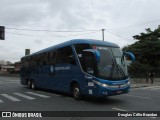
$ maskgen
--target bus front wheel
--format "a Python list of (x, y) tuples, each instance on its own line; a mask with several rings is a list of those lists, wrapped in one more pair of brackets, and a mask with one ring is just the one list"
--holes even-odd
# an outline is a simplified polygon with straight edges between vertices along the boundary
[(79, 85), (78, 84), (74, 84), (72, 90), (73, 97), (77, 100), (83, 99), (82, 98)]

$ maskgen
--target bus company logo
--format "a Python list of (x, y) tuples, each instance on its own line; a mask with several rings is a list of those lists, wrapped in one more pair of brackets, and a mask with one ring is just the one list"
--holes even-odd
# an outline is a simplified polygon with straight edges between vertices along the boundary
[(11, 112), (2, 112), (2, 117), (11, 117)]
[(70, 66), (64, 66), (62, 67), (55, 67), (56, 72), (57, 71), (64, 70), (70, 70)]

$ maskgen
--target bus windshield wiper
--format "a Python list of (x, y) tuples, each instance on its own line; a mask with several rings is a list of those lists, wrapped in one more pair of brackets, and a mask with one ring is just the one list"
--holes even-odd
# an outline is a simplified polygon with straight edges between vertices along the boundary
[(121, 75), (125, 77), (125, 73), (124, 72), (120, 66), (121, 65), (117, 64), (116, 65), (118, 69), (119, 72), (120, 70)]

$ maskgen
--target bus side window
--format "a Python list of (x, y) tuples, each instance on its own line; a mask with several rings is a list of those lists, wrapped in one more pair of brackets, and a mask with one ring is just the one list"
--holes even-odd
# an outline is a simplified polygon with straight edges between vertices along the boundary
[(58, 49), (57, 52), (57, 62), (58, 64), (63, 63), (68, 63), (73, 65), (77, 64), (76, 63), (72, 50), (72, 48), (70, 47), (66, 47), (64, 48)]
[(40, 55), (37, 55), (36, 60), (36, 66), (40, 66)]
[(43, 54), (41, 52), (40, 57), (40, 66), (44, 65), (43, 64)]
[(89, 44), (77, 44), (73, 46), (75, 47), (78, 57), (81, 58), (82, 56), (82, 51), (85, 49), (90, 49), (91, 48)]
[(82, 55), (82, 51), (85, 49), (90, 49), (92, 47), (88, 44), (78, 44), (74, 45), (75, 49), (81, 64), (81, 66), (83, 66)]
[(50, 65), (54, 65), (56, 61), (56, 52), (54, 51), (50, 51), (47, 55), (48, 59), (47, 57), (47, 64)]

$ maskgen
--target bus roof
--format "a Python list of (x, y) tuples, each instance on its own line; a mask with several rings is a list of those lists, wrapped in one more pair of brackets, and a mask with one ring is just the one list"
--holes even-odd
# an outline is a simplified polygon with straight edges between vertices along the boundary
[(99, 40), (87, 39), (75, 39), (67, 41), (66, 42), (55, 45), (39, 51), (34, 53), (30, 55), (28, 55), (25, 57), (30, 56), (42, 53), (47, 52), (54, 49), (62, 48), (63, 47), (72, 45), (77, 44), (92, 44), (105, 46), (112, 47), (120, 47), (118, 45), (113, 43)]

